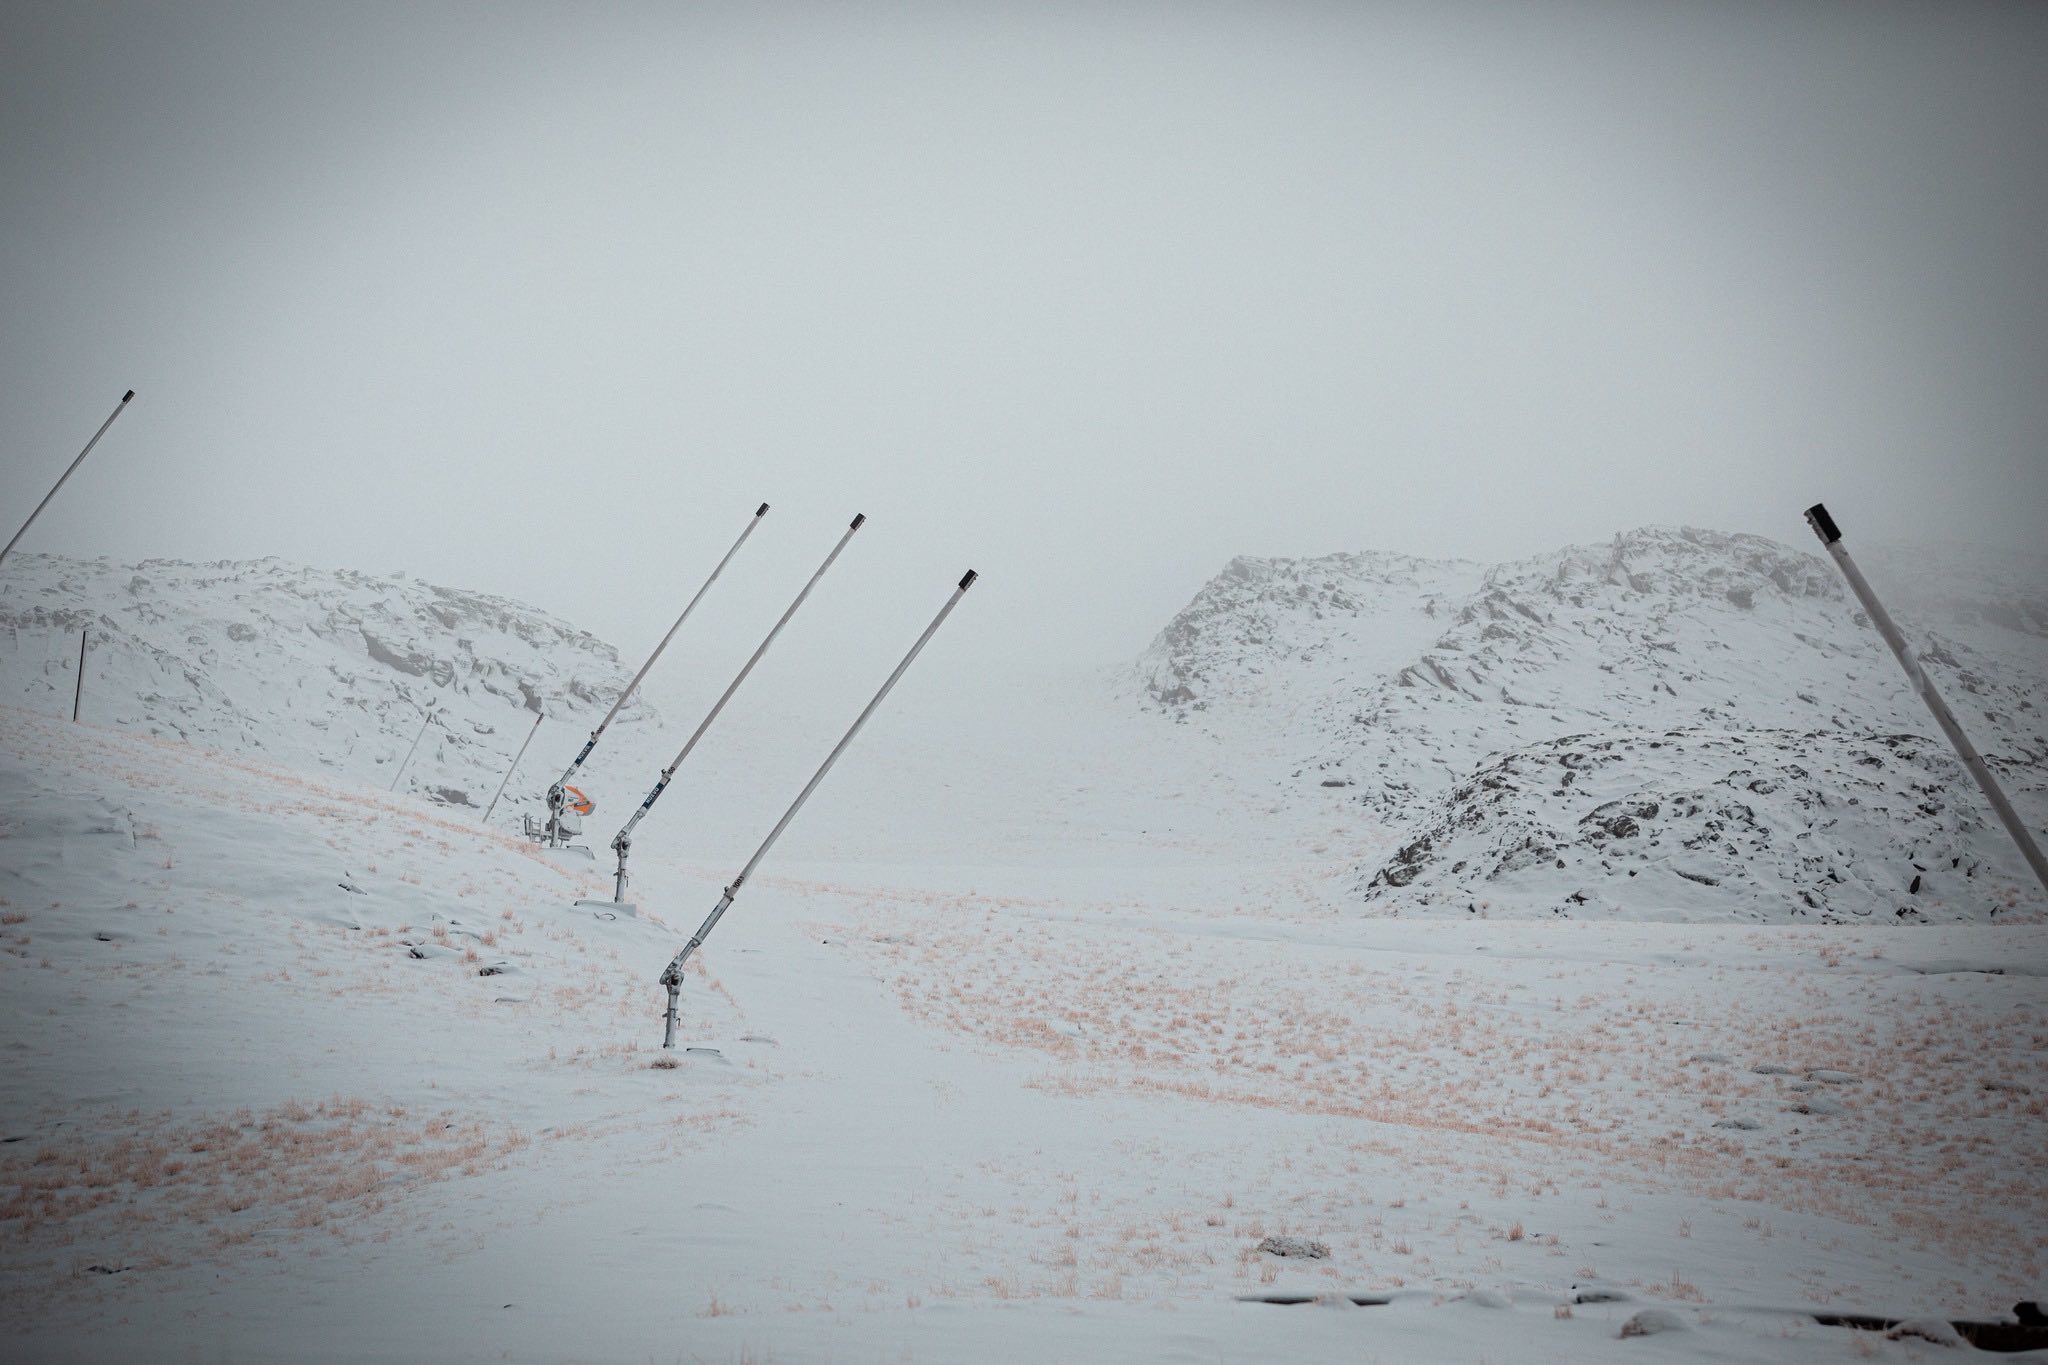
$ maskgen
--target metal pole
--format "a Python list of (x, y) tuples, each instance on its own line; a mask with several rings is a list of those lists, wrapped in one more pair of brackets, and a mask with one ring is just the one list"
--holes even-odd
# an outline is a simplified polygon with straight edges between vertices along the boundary
[(694, 951), (699, 948), (734, 901), (736, 894), (818, 785), (979, 575), (969, 569), (942, 608), (853, 723), (773, 829), (731, 883), (725, 887), (718, 903), (700, 928), (668, 964), (659, 980), (668, 993), (664, 1048), (673, 1048), (679, 990), (684, 966)]
[(652, 653), (619, 696), (574, 760), (547, 792), (549, 812), (546, 840), (551, 847), (560, 845), (560, 823), (566, 797), (564, 789), (594, 749), (605, 730), (663, 652), (674, 635), (769, 509), (769, 504), (763, 501), (740, 535), (686, 606)]
[(399, 766), (388, 790), (394, 792), (399, 780), (423, 738), (436, 713), (434, 709), (430, 708), (411, 748)]
[(129, 390), (52, 488), (44, 497), (20, 528), (0, 552), (0, 562), (4, 562), (6, 555), (10, 552), (62, 486), (79, 466), (135, 395), (134, 390)]
[(513, 761), (482, 818), (482, 823), (487, 823), (512, 775), (537, 732), (544, 717), (542, 713), (537, 713), (535, 722), (528, 735), (517, 752)]
[(87, 641), (89, 637), (89, 629), (81, 631), (81, 645), (77, 675), (75, 685), (74, 706), (72, 720), (75, 724), (79, 721), (82, 698), (82, 688), (85, 674)]
[(663, 982), (666, 992), (667, 1001), (664, 1019), (664, 1040), (662, 1045), (664, 1049), (674, 1049), (679, 1010), (680, 976), (678, 975), (672, 979), (664, 975)]
[(677, 771), (810, 593), (865, 521), (865, 514), (858, 514), (838, 542), (712, 707), (638, 808), (615, 836), (611, 845), (617, 856), (615, 880), (615, 902), (623, 902), (623, 892), (627, 882), (626, 865), (633, 831), (662, 794)]
[(1863, 608), (1900, 663), (1913, 686), (1981, 790), (2041, 884), (2048, 891), (2048, 864), (2030, 831), (2022, 822), (1981, 755), (1972, 745), (1912, 650), (1841, 542), (1841, 533), (1822, 503), (1807, 509), (1805, 517), (1838, 565)]

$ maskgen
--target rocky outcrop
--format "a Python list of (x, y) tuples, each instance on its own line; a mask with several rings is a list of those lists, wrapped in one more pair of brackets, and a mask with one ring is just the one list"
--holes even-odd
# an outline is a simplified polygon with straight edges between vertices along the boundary
[[(1182, 612), (1141, 661), (1145, 704), (1255, 752), (1266, 745), (1278, 800), (1328, 799), (1334, 787), (1392, 833), (1391, 852), (1364, 859), (1354, 887), (1365, 904), (1381, 912), (1519, 907), (1533, 913), (1582, 913), (1602, 896), (1657, 915), (1732, 914), (1760, 918), (1972, 917), (2048, 911), (2027, 878), (2008, 878), (2010, 851), (1891, 657), (1826, 560), (1758, 536), (1655, 527), (1488, 568), (1366, 555), (1307, 561), (1236, 560)], [(1870, 556), (1905, 628), (1980, 749), (1994, 757), (2023, 812), (2048, 825), (2048, 563), (1977, 555), (1952, 572), (1944, 555)]]

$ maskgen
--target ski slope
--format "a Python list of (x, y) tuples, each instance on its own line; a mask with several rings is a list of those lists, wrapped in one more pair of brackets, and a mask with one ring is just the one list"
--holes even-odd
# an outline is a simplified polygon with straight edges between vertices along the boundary
[[(708, 826), (688, 859), (638, 854), (637, 913), (575, 903), (608, 890), (600, 868), (560, 863), (426, 799), (136, 731), (0, 709), (0, 1098), (0, 1324), (19, 1359), (567, 1360), (1920, 1359), (1932, 1346), (1817, 1325), (1812, 1311), (1992, 1318), (2042, 1285), (2047, 938), (2039, 924), (1796, 927), (1424, 921), (1330, 914), (1318, 897), (1349, 857), (1303, 828), (1248, 829), (1238, 792), (1150, 717), (1100, 714), (1086, 736), (1106, 760), (1085, 773), (1033, 741), (1069, 715), (1070, 696), (1037, 684), (1000, 697), (1001, 731), (853, 751), (809, 830), (762, 870), (689, 973), (682, 1054), (661, 1055), (658, 972), (732, 872), (728, 831)], [(994, 783), (941, 791), (932, 773), (994, 767), (1034, 799), (999, 801)], [(1325, 1257), (1275, 1255), (1269, 1237), (1322, 1245)]]

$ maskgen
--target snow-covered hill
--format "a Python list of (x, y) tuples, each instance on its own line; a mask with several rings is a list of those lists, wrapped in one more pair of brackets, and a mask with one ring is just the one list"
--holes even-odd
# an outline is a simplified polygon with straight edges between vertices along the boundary
[[(1360, 554), (1306, 562), (1234, 560), (1165, 630), (1139, 666), (1145, 704), (1246, 744), (1259, 736), (1282, 785), (1339, 787), (1401, 833), (1398, 852), (1362, 867), (1356, 884), (1365, 901), (1383, 909), (1585, 914), (1597, 906), (1638, 915), (1786, 917), (1981, 916), (2014, 908), (2038, 913), (2043, 899), (1945, 745), (1923, 741), (1933, 725), (1829, 563), (1762, 537), (1689, 529), (1647, 528), (1488, 569)], [(1917, 557), (1897, 596), (1900, 616), (1965, 725), (2037, 826), (2048, 811), (2048, 572), (2039, 564), (1954, 555)], [(1608, 831), (1610, 806), (1657, 813), (1631, 818), (1641, 836)], [(1935, 863), (1978, 873), (1932, 892)]]
[(1435, 561), (1394, 554), (1358, 553), (1294, 560), (1242, 557), (1232, 560), (1165, 629), (1139, 662), (1147, 696), (1174, 715), (1285, 703), (1297, 688), (1315, 689), (1323, 678), (1381, 672), (1403, 665), (1442, 631), (1450, 611), (1479, 581), (1484, 566), (1462, 561)]
[[(489, 800), (538, 713), (563, 723), (556, 747), (566, 749), (569, 731), (594, 725), (630, 677), (612, 646), (531, 606), (510, 599), (394, 577), (307, 568), (276, 559), (206, 563), (152, 560), (133, 565), (26, 554), (9, 559), (0, 584), (0, 697), (47, 713), (69, 715), (83, 632), (89, 633), (82, 718), (386, 786), (417, 738), (420, 746), (405, 769), (404, 788), (448, 805), (481, 807)], [(533, 800), (547, 780), (541, 763), (507, 794), (508, 810)], [(636, 698), (620, 715), (620, 726), (650, 721), (654, 713)]]

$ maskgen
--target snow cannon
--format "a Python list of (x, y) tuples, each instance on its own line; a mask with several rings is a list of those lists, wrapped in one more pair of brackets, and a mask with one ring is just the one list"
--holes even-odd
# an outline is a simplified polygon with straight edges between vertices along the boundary
[(568, 784), (573, 780), (627, 700), (636, 692), (640, 684), (692, 611), (769, 510), (769, 503), (762, 502), (743, 530), (625, 688), (567, 769), (547, 790), (548, 818), (537, 835), (529, 824), (527, 833), (550, 847), (563, 847), (564, 836), (580, 832), (580, 821), (573, 832), (566, 827)]
[(720, 899), (699, 929), (674, 956), (658, 978), (667, 992), (663, 1049), (674, 1049), (682, 975), (688, 959), (703, 943), (732, 904), (737, 893), (886, 696), (979, 576), (969, 569), (940, 610), (864, 708), (733, 881), (724, 888)]
[(663, 769), (656, 783), (630, 818), (614, 837), (610, 845), (616, 856), (614, 904), (623, 904), (627, 879), (627, 862), (635, 829), (669, 785), (674, 775), (810, 593), (865, 521), (865, 515), (858, 513), (831, 551), (715, 703), (668, 767)]

